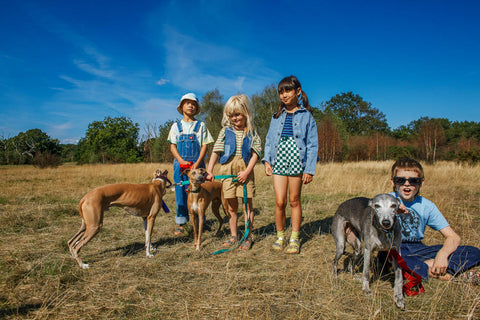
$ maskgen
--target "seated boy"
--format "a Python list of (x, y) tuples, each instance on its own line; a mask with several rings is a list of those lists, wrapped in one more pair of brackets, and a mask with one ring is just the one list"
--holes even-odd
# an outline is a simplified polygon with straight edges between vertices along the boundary
[[(399, 216), (402, 227), (402, 238), (401, 255), (410, 269), (414, 271), (426, 280), (430, 277), (447, 280), (474, 267), (480, 263), (480, 249), (470, 246), (459, 246), (461, 241), (460, 237), (452, 228), (433, 202), (418, 195), (424, 182), (424, 172), (420, 163), (414, 159), (406, 158), (395, 161), (391, 171), (391, 179), (394, 190), (393, 194), (403, 202), (399, 210)], [(433, 229), (439, 231), (445, 238), (443, 245), (428, 246), (423, 244), (424, 233), (427, 225)], [(472, 278), (478, 283), (478, 272), (470, 272), (465, 274), (468, 278)]]

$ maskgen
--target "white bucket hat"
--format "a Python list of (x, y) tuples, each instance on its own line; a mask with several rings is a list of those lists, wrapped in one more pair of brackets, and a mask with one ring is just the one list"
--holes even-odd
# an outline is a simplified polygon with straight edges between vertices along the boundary
[(186, 100), (190, 100), (195, 102), (196, 104), (196, 109), (195, 116), (200, 110), (200, 108), (198, 99), (194, 93), (188, 93), (184, 95), (183, 95), (179, 104), (177, 107), (177, 111), (181, 114), (183, 115), (182, 104), (183, 101)]

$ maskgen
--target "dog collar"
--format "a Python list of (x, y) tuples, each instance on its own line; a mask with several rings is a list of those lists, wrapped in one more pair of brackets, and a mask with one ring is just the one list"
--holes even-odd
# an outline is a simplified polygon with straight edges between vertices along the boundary
[(191, 187), (191, 185), (186, 191), (190, 193), (194, 193), (195, 194), (200, 192), (201, 191), (201, 187), (195, 190), (192, 190)]
[(154, 180), (163, 180), (164, 182), (170, 184), (167, 186), (166, 184), (165, 188), (168, 188), (172, 186), (172, 184), (170, 180), (164, 175), (157, 175)]

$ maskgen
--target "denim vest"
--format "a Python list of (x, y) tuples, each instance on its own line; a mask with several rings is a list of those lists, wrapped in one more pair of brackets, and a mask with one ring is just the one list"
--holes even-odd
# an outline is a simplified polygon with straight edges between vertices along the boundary
[(201, 122), (197, 120), (192, 134), (183, 134), (183, 128), (180, 120), (179, 122), (178, 120), (177, 125), (179, 133), (179, 137), (177, 143), (177, 149), (181, 157), (186, 161), (193, 161), (195, 162), (198, 158), (200, 154), (200, 145), (198, 140), (196, 134), (200, 128)]
[[(219, 160), (219, 163), (222, 164), (226, 163), (230, 157), (235, 153), (236, 147), (236, 141), (235, 132), (233, 128), (229, 127), (225, 127), (225, 132), (224, 151)], [(242, 148), (241, 147), (242, 158), (247, 166), (251, 158), (251, 146), (253, 138), (249, 132), (243, 139)]]

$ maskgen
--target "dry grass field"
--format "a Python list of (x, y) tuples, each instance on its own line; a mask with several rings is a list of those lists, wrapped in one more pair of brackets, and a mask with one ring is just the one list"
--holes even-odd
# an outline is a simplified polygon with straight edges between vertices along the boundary
[[(223, 237), (215, 237), (216, 220), (210, 211), (207, 217), (210, 229), (205, 233), (201, 252), (194, 251), (192, 235), (174, 238), (174, 214), (159, 213), (153, 233), (153, 240), (158, 249), (154, 258), (145, 258), (142, 220), (117, 208), (106, 213), (102, 231), (82, 250), (81, 255), (85, 262), (90, 264), (90, 269), (82, 270), (70, 256), (66, 243), (79, 227), (81, 222), (77, 209), (79, 200), (89, 190), (105, 184), (121, 182), (142, 183), (150, 181), (153, 170), (158, 167), (168, 169), (172, 178), (172, 164), (87, 165), (83, 166), (65, 165), (58, 168), (40, 170), (30, 166), (0, 167), (0, 318), (15, 319), (480, 319), (480, 287), (467, 283), (432, 281), (424, 282), (426, 293), (416, 297), (406, 297), (406, 309), (400, 312), (394, 305), (391, 277), (372, 278), (373, 295), (362, 294), (360, 282), (350, 274), (341, 272), (335, 281), (331, 274), (331, 263), (334, 256), (334, 243), (330, 231), (331, 220), (337, 206), (346, 199), (357, 196), (371, 196), (392, 190), (388, 179), (391, 162), (352, 163), (319, 165), (313, 182), (303, 189), (302, 202), (304, 217), (301, 231), (302, 245), (300, 254), (294, 256), (273, 252), (270, 248), (274, 238), (274, 198), (271, 180), (265, 176), (261, 164), (256, 167), (257, 196), (254, 200), (256, 215), (253, 231), (255, 242), (250, 252), (236, 251), (213, 255), (229, 231), (224, 227)], [(463, 244), (480, 246), (480, 167), (463, 167), (453, 163), (439, 163), (434, 166), (425, 166), (427, 180), (421, 194), (434, 201), (463, 239)], [(427, 232), (426, 243), (443, 241), (433, 232)], [(168, 191), (165, 200), (174, 212), (174, 192)]]

